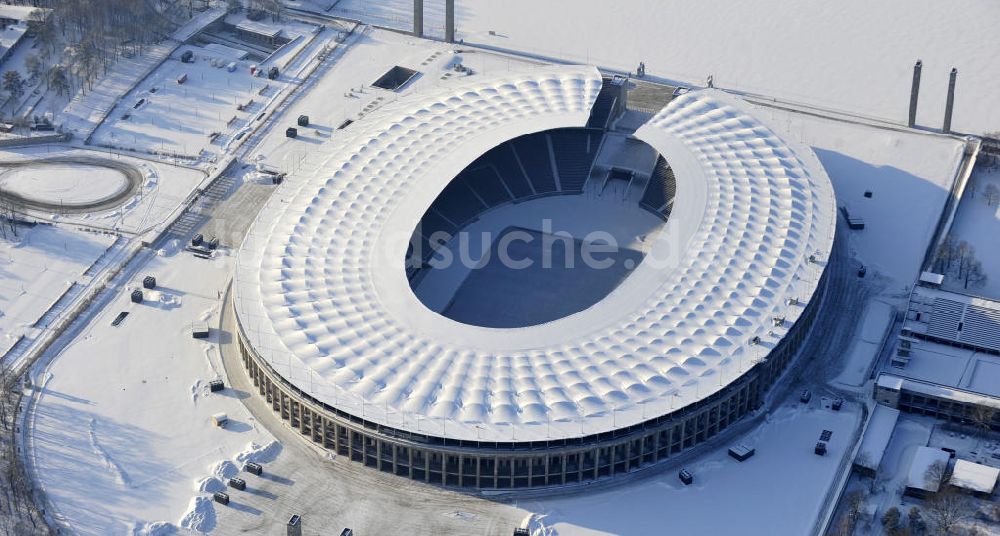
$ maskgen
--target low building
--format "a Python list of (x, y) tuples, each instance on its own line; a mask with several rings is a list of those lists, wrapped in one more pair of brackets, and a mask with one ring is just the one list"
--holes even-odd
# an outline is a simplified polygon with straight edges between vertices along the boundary
[(947, 469), (949, 454), (938, 448), (920, 446), (914, 454), (908, 473), (904, 494), (919, 498), (925, 498), (938, 492)]
[(913, 379), (906, 378), (882, 372), (876, 380), (874, 398), (878, 403), (910, 413), (931, 416), (945, 421), (982, 428), (987, 425), (993, 430), (1000, 430), (1000, 399), (971, 391)]
[(948, 483), (952, 486), (969, 492), (983, 498), (991, 496), (995, 489), (1000, 473), (1000, 469), (976, 463), (966, 460), (956, 460), (952, 474)]
[(52, 13), (50, 9), (16, 5), (0, 5), (0, 63), (6, 61), (23, 38), (29, 34), (28, 22), (32, 20), (45, 19)]
[(0, 4), (0, 25), (7, 26), (12, 25), (25, 24), (34, 18), (43, 19), (47, 18), (51, 12), (51, 9), (29, 6)]
[(878, 402), (903, 411), (931, 416), (951, 422), (1000, 430), (1000, 302), (930, 287), (926, 281), (915, 287), (911, 295), (899, 339), (875, 386), (875, 397)]
[(900, 414), (899, 410), (878, 404), (873, 411), (866, 427), (860, 448), (854, 462), (854, 468), (860, 473), (872, 477), (876, 475)]

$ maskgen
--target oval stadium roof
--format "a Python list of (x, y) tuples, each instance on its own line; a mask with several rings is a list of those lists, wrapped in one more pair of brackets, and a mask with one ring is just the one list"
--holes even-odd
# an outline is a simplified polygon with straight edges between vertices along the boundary
[(545, 66), (402, 97), (337, 134), (345, 138), (313, 173), (290, 177), (259, 214), (239, 252), (234, 283), (234, 307), (246, 339), (277, 372), (311, 396), (366, 420), (407, 431), (469, 440), (528, 441), (577, 437), (628, 426), (678, 409), (722, 389), (767, 355), (800, 315), (816, 289), (832, 245), (836, 220), (834, 195), (828, 178), (810, 148), (786, 143), (747, 112), (747, 104), (713, 89), (678, 96), (634, 134), (660, 152), (672, 166), (677, 182), (675, 209), (651, 246), (646, 260), (605, 299), (578, 313), (545, 324), (513, 329), (485, 328), (458, 323), (425, 308), (409, 288), (404, 266), (406, 245), (422, 214), (453, 177), (484, 152), (516, 136), (556, 128), (585, 126), (602, 82), (595, 68)]

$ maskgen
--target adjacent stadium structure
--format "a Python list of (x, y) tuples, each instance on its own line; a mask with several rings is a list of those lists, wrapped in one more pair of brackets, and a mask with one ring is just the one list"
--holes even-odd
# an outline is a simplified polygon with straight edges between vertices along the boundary
[[(232, 294), (243, 363), (259, 392), (288, 423), (316, 444), (378, 470), (447, 486), (480, 489), (532, 488), (598, 480), (653, 464), (706, 441), (758, 407), (808, 334), (821, 299), (836, 226), (836, 208), (831, 183), (811, 149), (784, 141), (748, 113), (744, 102), (716, 90), (693, 91), (675, 98), (631, 135), (656, 151), (649, 172), (621, 183), (637, 191), (631, 202), (663, 223), (644, 239), (644, 259), (594, 303), (560, 317), (503, 328), (460, 322), (428, 307), (414, 292), (414, 282), (436, 250), (425, 229), (457, 232), (474, 220), (526, 201), (600, 193), (616, 169), (597, 177), (593, 157), (617, 98), (611, 83), (594, 68), (547, 66), (402, 97), (343, 131), (344, 140), (315, 175), (290, 178), (264, 207), (239, 250)], [(517, 300), (531, 303), (528, 289)]]

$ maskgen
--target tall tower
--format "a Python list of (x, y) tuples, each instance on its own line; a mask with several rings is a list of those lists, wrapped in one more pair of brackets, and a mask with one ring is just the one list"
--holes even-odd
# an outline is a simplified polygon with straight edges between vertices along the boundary
[(944, 120), (943, 131), (947, 133), (951, 131), (951, 126), (953, 109), (955, 88), (957, 75), (957, 68), (952, 68), (950, 75)]
[(455, 40), (455, 0), (446, 0), (445, 25), (445, 41), (452, 44)]
[(918, 98), (922, 66), (922, 61), (918, 59), (915, 64), (913, 69), (913, 73), (908, 120), (908, 127), (915, 127)]
[(414, 9), (413, 22), (413, 34), (417, 37), (423, 37), (423, 0), (414, 0), (413, 9)]

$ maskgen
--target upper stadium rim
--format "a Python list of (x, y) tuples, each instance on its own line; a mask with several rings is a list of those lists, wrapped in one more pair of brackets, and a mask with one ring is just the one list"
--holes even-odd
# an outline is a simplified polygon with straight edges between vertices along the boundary
[(546, 66), (404, 96), (337, 134), (345, 136), (315, 173), (287, 181), (260, 212), (238, 253), (232, 298), (243, 350), (305, 398), (390, 435), (397, 432), (454, 441), (524, 443), (597, 436), (664, 417), (721, 392), (762, 363), (811, 308), (833, 245), (836, 223), (835, 197), (826, 173), (809, 147), (784, 141), (746, 111), (747, 104), (717, 90), (692, 91), (675, 99), (634, 133), (671, 163), (678, 184), (673, 213), (652, 244), (649, 256), (674, 259), (669, 267), (645, 261), (605, 299), (584, 311), (541, 325), (508, 329), (485, 328), (459, 323), (426, 309), (412, 293), (405, 274), (406, 242), (426, 209), (452, 178), (487, 150), (525, 133), (585, 125), (603, 80), (595, 67)]

